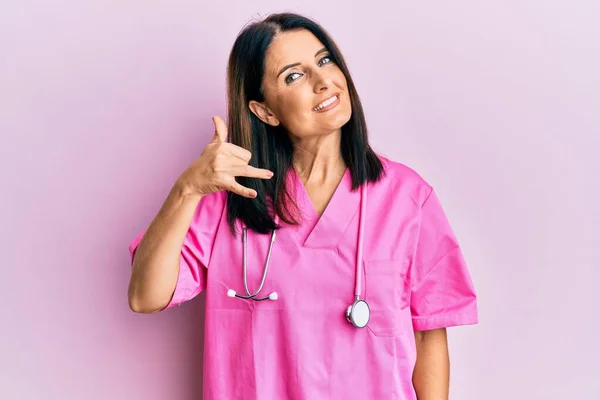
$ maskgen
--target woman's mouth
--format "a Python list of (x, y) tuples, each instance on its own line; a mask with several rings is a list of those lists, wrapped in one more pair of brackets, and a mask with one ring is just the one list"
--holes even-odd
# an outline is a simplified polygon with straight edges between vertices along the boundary
[(339, 94), (337, 94), (325, 100), (311, 110), (315, 112), (325, 112), (330, 110), (336, 107), (339, 103)]

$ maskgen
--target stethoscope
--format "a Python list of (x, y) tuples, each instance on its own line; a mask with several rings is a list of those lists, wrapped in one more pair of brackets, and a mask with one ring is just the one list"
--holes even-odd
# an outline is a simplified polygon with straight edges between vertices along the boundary
[[(361, 196), (356, 258), (355, 275), (355, 299), (352, 305), (348, 306), (345, 312), (346, 319), (356, 327), (361, 328), (366, 326), (370, 317), (370, 309), (366, 301), (361, 299), (362, 273), (362, 258), (364, 227), (364, 223), (366, 204), (366, 183), (361, 186)], [(277, 300), (278, 296), (277, 292), (273, 292), (265, 297), (257, 297), (264, 285), (271, 258), (272, 249), (276, 236), (275, 230), (271, 231), (269, 247), (263, 270), (262, 278), (257, 291), (253, 293), (250, 292), (247, 281), (247, 229), (244, 225), (242, 233), (243, 251), (243, 259), (242, 263), (244, 287), (247, 295), (242, 295), (238, 294), (232, 289), (228, 289), (227, 295), (232, 298), (236, 297), (242, 299), (251, 299), (255, 301), (272, 300)], [(275, 215), (275, 223), (277, 226), (279, 219)]]

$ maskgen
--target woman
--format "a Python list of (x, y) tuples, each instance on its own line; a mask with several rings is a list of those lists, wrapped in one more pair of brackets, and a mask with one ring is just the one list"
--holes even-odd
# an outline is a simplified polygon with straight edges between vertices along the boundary
[(476, 297), (463, 256), (434, 191), (415, 171), (374, 153), (369, 144), (361, 103), (339, 48), (321, 26), (310, 20), (294, 14), (274, 14), (243, 29), (231, 50), (228, 69), (229, 125), (214, 117), (215, 135), (198, 159), (180, 176), (151, 226), (130, 245), (133, 267), (129, 290), (130, 307), (137, 312), (150, 313), (177, 305), (206, 290), (204, 399), (404, 399), (447, 399), (449, 366), (445, 327), (477, 323)]

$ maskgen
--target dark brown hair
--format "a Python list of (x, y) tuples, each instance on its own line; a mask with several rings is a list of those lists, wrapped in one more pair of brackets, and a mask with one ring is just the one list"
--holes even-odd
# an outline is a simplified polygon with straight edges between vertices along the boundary
[(328, 50), (332, 59), (345, 75), (351, 102), (352, 114), (350, 119), (342, 128), (341, 146), (340, 151), (352, 177), (352, 189), (356, 190), (364, 183), (377, 181), (383, 176), (383, 165), (368, 143), (367, 130), (363, 109), (358, 94), (339, 48), (327, 32), (318, 23), (301, 15), (289, 13), (270, 14), (264, 19), (246, 26), (237, 37), (230, 54), (227, 73), (228, 83), (228, 130), (230, 142), (246, 149), (253, 153), (249, 165), (274, 171), (274, 177), (268, 180), (252, 178), (237, 177), (239, 183), (256, 191), (258, 196), (252, 200), (228, 191), (227, 211), (230, 228), (235, 235), (234, 223), (238, 218), (250, 229), (260, 233), (266, 233), (276, 228), (273, 211), (277, 213), (281, 220), (290, 224), (298, 224), (295, 200), (285, 182), (286, 174), (292, 166), (293, 145), (283, 126), (274, 127), (264, 123), (250, 111), (248, 103), (252, 100), (264, 102), (263, 83), (266, 53), (277, 33), (305, 29), (311, 32)]

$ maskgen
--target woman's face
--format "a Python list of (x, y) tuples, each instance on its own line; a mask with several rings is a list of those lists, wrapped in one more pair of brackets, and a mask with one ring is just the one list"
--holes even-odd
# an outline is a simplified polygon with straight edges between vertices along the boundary
[(265, 99), (264, 103), (250, 102), (250, 109), (264, 122), (274, 126), (282, 124), (289, 133), (299, 138), (321, 135), (326, 135), (336, 132), (350, 119), (352, 110), (345, 76), (338, 66), (332, 60), (328, 51), (320, 41), (308, 30), (298, 30), (279, 34), (273, 41), (266, 54), (265, 69), (263, 84)]

